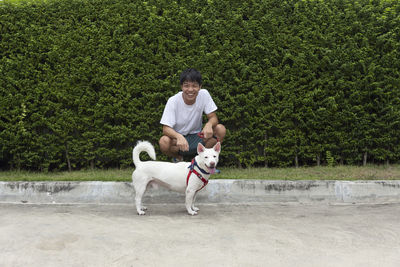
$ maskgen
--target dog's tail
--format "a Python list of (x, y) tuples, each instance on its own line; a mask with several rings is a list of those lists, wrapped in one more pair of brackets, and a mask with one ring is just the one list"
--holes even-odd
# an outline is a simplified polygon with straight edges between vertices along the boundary
[(133, 161), (135, 165), (136, 169), (139, 166), (142, 161), (140, 159), (140, 153), (144, 151), (145, 152), (154, 160), (156, 159), (156, 156), (155, 151), (153, 146), (150, 142), (146, 141), (139, 141), (133, 150)]

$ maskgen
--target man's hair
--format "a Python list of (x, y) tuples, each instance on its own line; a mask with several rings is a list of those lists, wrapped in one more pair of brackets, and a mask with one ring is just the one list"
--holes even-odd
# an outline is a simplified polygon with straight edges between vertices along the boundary
[(182, 72), (180, 76), (180, 82), (181, 86), (184, 82), (196, 82), (200, 85), (202, 85), (202, 77), (200, 72), (195, 69), (191, 68), (189, 68)]

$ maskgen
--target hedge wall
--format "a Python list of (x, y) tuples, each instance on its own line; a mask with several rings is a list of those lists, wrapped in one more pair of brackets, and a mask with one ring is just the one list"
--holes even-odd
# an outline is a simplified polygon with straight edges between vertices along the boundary
[(161, 134), (160, 118), (167, 98), (179, 91), (178, 76), (187, 66), (199, 69), (204, 77), (204, 88), (208, 88), (219, 107), (218, 116), (228, 129), (220, 164), (243, 166), (283, 166), (345, 163), (350, 164), (398, 162), (400, 155), (400, 2), (395, 0), (307, 0), (303, 1), (257, 0), (242, 1), (220, 0), (175, 1), (165, 0), (134, 1), (126, 0), (54, 0), (10, 3), (6, 0), (0, 4), (0, 168), (6, 169), (54, 170), (132, 166), (131, 151), (137, 140), (149, 140), (158, 147), (157, 141)]

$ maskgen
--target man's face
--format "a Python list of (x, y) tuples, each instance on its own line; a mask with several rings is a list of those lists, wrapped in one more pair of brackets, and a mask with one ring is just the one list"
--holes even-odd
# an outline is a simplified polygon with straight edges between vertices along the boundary
[(191, 82), (185, 81), (181, 86), (183, 94), (182, 94), (184, 101), (187, 105), (191, 105), (195, 103), (198, 93), (201, 88), (201, 84), (200, 86), (197, 82)]

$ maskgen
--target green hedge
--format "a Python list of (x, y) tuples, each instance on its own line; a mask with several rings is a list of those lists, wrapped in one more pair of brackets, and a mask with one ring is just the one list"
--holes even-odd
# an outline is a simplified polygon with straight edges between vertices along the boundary
[(204, 77), (204, 85), (211, 93), (219, 107), (218, 116), (228, 129), (220, 164), (243, 166), (282, 166), (344, 163), (349, 164), (396, 162), (400, 157), (400, 2), (381, 0), (317, 0), (293, 1), (271, 0), (236, 1), (224, 0), (183, 1), (153, 0), (144, 2), (125, 0), (60, 0), (8, 2), (0, 2), (0, 164), (2, 169), (58, 170), (66, 169), (124, 167), (131, 166), (131, 151), (137, 140), (149, 140), (158, 147), (157, 141), (161, 134), (160, 118), (167, 99), (179, 90), (178, 76), (187, 66), (199, 69)]

